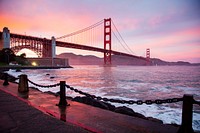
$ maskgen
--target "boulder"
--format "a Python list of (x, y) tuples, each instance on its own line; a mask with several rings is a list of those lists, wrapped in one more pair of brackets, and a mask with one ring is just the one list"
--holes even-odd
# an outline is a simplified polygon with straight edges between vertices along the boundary
[(116, 107), (115, 110), (115, 112), (123, 114), (130, 115), (132, 116), (135, 112), (131, 109), (125, 106), (119, 106), (121, 107)]
[(83, 103), (82, 98), (79, 96), (76, 97), (71, 100), (74, 101), (78, 102)]
[(146, 117), (144, 115), (134, 112), (132, 109), (125, 106), (119, 106), (121, 107), (116, 107), (115, 110), (115, 112), (128, 115), (141, 118), (146, 119)]
[(72, 101), (75, 101), (83, 103), (94, 106), (95, 107), (99, 107), (100, 108), (109, 110), (109, 107), (104, 103), (100, 101), (93, 99), (89, 97), (82, 97), (78, 96), (74, 98), (73, 97)]
[(108, 110), (113, 111), (115, 111), (116, 107), (113, 105), (109, 103), (103, 102), (104, 104), (108, 106)]
[(93, 100), (93, 106), (98, 107), (104, 109), (109, 110), (109, 107), (103, 102), (97, 100)]
[(152, 117), (147, 117), (148, 120), (159, 123), (163, 124), (163, 121)]
[(21, 72), (21, 69), (17, 68), (16, 71), (17, 72)]

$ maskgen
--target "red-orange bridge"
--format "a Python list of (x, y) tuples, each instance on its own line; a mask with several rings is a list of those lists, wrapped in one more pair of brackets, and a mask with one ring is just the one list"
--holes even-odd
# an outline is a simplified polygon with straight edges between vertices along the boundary
[[(78, 49), (91, 51), (100, 52), (104, 54), (104, 65), (111, 65), (112, 63), (111, 58), (113, 54), (115, 55), (119, 55), (131, 57), (140, 59), (148, 61), (147, 62), (148, 65), (150, 61), (150, 51), (148, 48), (146, 51), (146, 57), (137, 56), (133, 54), (131, 50), (125, 42), (119, 33), (112, 20), (109, 18), (110, 19), (106, 19), (99, 21), (99, 22), (81, 30), (72, 33), (58, 38), (51, 37), (53, 38), (49, 39), (38, 37), (24, 35), (12, 33), (11, 34), (9, 30), (6, 26), (3, 30), (3, 32), (0, 32), (0, 36), (3, 47), (4, 48), (10, 48), (16, 53), (25, 48), (29, 49), (36, 53), (39, 57), (44, 57), (42, 58), (49, 57), (55, 57), (56, 53), (55, 52), (55, 48), (56, 46), (60, 47)], [(112, 40), (113, 36), (117, 38), (117, 40), (123, 47), (126, 51), (124, 52), (118, 52), (121, 50), (113, 50), (112, 47)], [(99, 40), (103, 41), (103, 48), (97, 46), (96, 44), (102, 44)], [(115, 33), (111, 28), (112, 23), (115, 30), (116, 28), (116, 30), (118, 34)], [(92, 37), (95, 35), (98, 36), (102, 36), (103, 33), (103, 38)], [(103, 25), (104, 29), (100, 28), (100, 25)], [(77, 40), (81, 40), (81, 42), (75, 41)], [(86, 42), (86, 40), (90, 40), (90, 42)], [(89, 39), (86, 38), (89, 36)], [(123, 44), (122, 42), (124, 42), (124, 46)], [(90, 44), (95, 44), (95, 47), (94, 45)], [(95, 41), (96, 38), (96, 43)]]

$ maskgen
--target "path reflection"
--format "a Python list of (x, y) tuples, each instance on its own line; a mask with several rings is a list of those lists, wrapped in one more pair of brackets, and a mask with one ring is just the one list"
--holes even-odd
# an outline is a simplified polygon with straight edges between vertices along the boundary
[(66, 107), (59, 107), (60, 115), (60, 120), (64, 121), (65, 123), (66, 121)]
[(28, 99), (29, 97), (29, 92), (19, 93), (18, 91), (18, 96), (24, 99)]

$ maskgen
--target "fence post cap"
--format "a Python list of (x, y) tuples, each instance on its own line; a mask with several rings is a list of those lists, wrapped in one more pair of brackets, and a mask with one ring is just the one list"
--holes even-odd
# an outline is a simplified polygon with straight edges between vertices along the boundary
[(193, 99), (193, 95), (191, 94), (184, 94), (183, 98), (189, 98)]

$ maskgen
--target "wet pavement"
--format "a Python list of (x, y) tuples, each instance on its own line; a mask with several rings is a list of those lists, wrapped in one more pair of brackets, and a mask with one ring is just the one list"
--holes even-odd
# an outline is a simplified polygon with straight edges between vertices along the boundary
[(17, 92), (18, 85), (10, 82), (8, 86), (2, 86), (3, 82), (1, 79), (0, 82), (0, 132), (49, 132), (97, 132), (120, 133), (169, 133), (176, 133), (178, 130), (178, 128), (170, 125), (166, 125), (159, 123), (121, 114), (116, 113), (87, 105), (80, 103), (68, 100), (70, 106), (66, 107), (59, 107), (55, 105), (59, 103), (59, 97), (31, 89), (25, 94), (21, 94)]
[(66, 132), (73, 133), (77, 132), (84, 133), (91, 132), (87, 130), (86, 130), (79, 126), (70, 123), (66, 123), (57, 119), (56, 118), (42, 112), (37, 109), (33, 108), (29, 103), (19, 99), (12, 95), (3, 91), (1, 86), (0, 93), (0, 133), (51, 133), (59, 133)]

